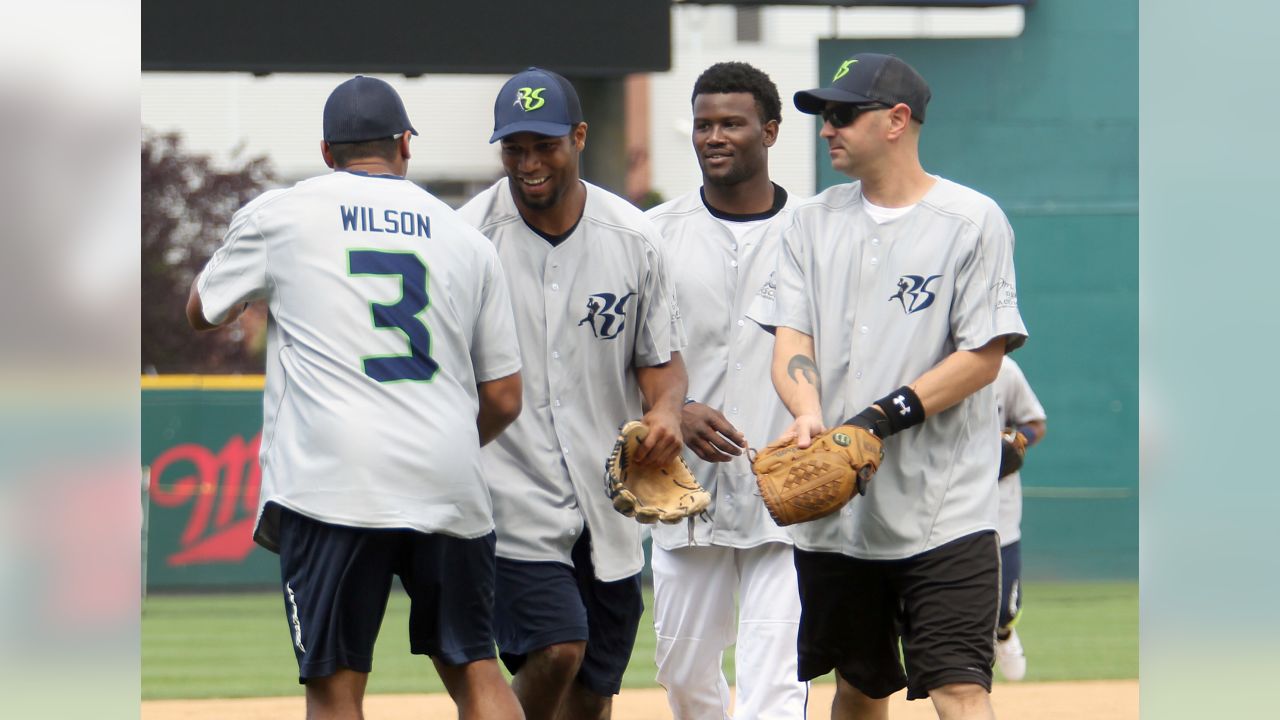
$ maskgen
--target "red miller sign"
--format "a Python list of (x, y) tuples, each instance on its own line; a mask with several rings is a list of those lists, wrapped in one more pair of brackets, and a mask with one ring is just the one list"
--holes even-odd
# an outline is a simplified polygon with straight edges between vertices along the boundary
[(243, 561), (253, 548), (252, 533), (255, 521), (261, 481), (259, 454), (261, 435), (261, 431), (246, 443), (242, 435), (233, 435), (217, 453), (197, 443), (187, 443), (174, 446), (160, 454), (151, 465), (150, 498), (156, 506), (166, 508), (189, 506), (188, 520), (180, 537), (180, 549), (166, 559), (167, 565), (176, 567), (210, 563), (238, 563)]

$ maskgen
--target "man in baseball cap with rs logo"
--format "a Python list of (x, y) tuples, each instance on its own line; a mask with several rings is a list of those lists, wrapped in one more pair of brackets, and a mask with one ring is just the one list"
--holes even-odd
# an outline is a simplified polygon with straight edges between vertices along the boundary
[(615, 511), (601, 483), (601, 470), (622, 424), (639, 417), (649, 431), (635, 461), (661, 466), (675, 457), (682, 444), (680, 416), (688, 382), (681, 357), (684, 335), (660, 254), (659, 232), (639, 210), (624, 199), (580, 179), (579, 163), (588, 132), (576, 91), (557, 73), (535, 67), (516, 74), (496, 93), (492, 142), (499, 143), (505, 176), (465, 205), (459, 212), (494, 243), (515, 298), (516, 326), (526, 380), (523, 417), (482, 453), (483, 469), (492, 494), (498, 539), (494, 627), (501, 658), (513, 675), (512, 684), (529, 720), (607, 718), (631, 654), (643, 608), (640, 579), (643, 562), (639, 524)]
[[(772, 378), (779, 395), (796, 420), (789, 429), (801, 449), (829, 428), (847, 424), (862, 428), (883, 440), (883, 461), (865, 493), (838, 512), (791, 527), (802, 610), (797, 643), (801, 681), (838, 671), (832, 718), (887, 718), (888, 696), (906, 686), (908, 700), (930, 698), (940, 719), (987, 720), (994, 717), (989, 699), (1000, 583), (999, 539), (996, 532), (999, 419), (991, 386), (1005, 354), (1020, 347), (1028, 336), (1016, 302), (1013, 232), (993, 199), (923, 169), (918, 148), (930, 91), (923, 77), (898, 57), (864, 52), (833, 66), (831, 85), (794, 94), (797, 109), (820, 116), (832, 168), (851, 178), (798, 205), (778, 259), (773, 298), (758, 297), (747, 315), (775, 331)], [(857, 316), (823, 309), (857, 307)]]

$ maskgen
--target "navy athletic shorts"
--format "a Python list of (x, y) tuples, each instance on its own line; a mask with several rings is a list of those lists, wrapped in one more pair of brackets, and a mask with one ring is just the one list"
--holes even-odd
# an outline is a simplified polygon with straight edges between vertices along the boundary
[[(835, 668), (845, 680), (870, 698), (883, 698), (906, 686), (909, 700), (927, 697), (930, 689), (953, 683), (974, 683), (990, 691), (1000, 582), (1000, 560), (997, 535), (991, 530), (972, 534), (905, 560), (860, 560), (836, 553), (794, 550), (802, 607), (798, 641), (799, 679), (806, 682)], [(899, 659), (899, 640), (906, 671)]]
[(596, 580), (590, 554), (590, 535), (585, 529), (571, 551), (572, 567), (558, 562), (534, 562), (498, 558), (496, 603), (495, 608), (496, 632), (500, 658), (511, 673), (517, 673), (530, 653), (557, 643), (587, 641), (585, 656), (576, 679), (592, 693), (606, 697), (619, 693), (624, 672), (630, 659), (643, 609), (640, 573), (611, 583)]
[(285, 611), (299, 669), (299, 683), (331, 675), (340, 668), (370, 673), (374, 645), (386, 608), (394, 576), (398, 576), (411, 600), (409, 632), (411, 653), (427, 655), (451, 666), (494, 657), (493, 610), (495, 571), (495, 533), (470, 540), (410, 530), (358, 528), (325, 523), (280, 507), (280, 557)]
[(1022, 606), (1020, 581), (1021, 573), (1021, 564), (1020, 541), (1015, 542), (1001, 548), (1001, 564), (1002, 584), (998, 626), (1002, 629), (1010, 627), (1019, 615)]

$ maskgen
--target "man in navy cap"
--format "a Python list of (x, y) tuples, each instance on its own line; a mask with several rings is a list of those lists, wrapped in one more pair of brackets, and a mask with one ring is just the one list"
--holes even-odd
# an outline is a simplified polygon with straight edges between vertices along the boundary
[(887, 696), (906, 686), (908, 699), (931, 698), (939, 717), (951, 720), (993, 718), (989, 700), (1000, 581), (999, 539), (996, 534), (999, 419), (991, 386), (1005, 353), (1022, 345), (1027, 334), (1017, 308), (1011, 227), (994, 200), (924, 170), (919, 160), (919, 139), (931, 90), (921, 76), (899, 57), (866, 53), (846, 58), (834, 69), (831, 86), (795, 93), (794, 103), (801, 112), (821, 115), (832, 167), (851, 178), (796, 207), (775, 272), (776, 290), (760, 297), (748, 315), (775, 332), (772, 379), (779, 395), (795, 419), (788, 432), (802, 449), (826, 429), (845, 424), (865, 429), (883, 442), (883, 463), (865, 491), (834, 514), (792, 527), (802, 611), (798, 642), (800, 680), (838, 671), (833, 719), (887, 719)]
[(280, 555), (284, 611), (310, 718), (359, 718), (372, 655), (394, 576), (399, 576), (412, 602), (409, 636), (412, 653), (429, 655), (463, 718), (520, 718), (521, 711), (494, 658), (493, 607), (495, 560), (492, 506), (480, 472), (480, 446), (497, 436), (521, 411), (520, 359), (503, 271), (492, 245), (442, 202), (405, 178), (413, 129), (397, 92), (384, 81), (359, 75), (337, 86), (324, 106), (321, 154), (333, 172), (262, 194), (235, 214), (223, 243), (194, 282), (186, 311), (192, 326), (204, 330), (231, 323), (251, 300), (266, 300), (271, 318), (267, 350), (261, 486), (255, 541)]
[(643, 563), (639, 524), (615, 512), (602, 486), (602, 468), (622, 423), (640, 417), (649, 431), (635, 461), (662, 464), (675, 457), (681, 446), (680, 416), (687, 383), (682, 359), (683, 331), (659, 253), (658, 232), (639, 210), (625, 200), (579, 178), (579, 158), (588, 137), (577, 94), (565, 77), (533, 67), (507, 80), (495, 99), (493, 142), (499, 142), (506, 175), (460, 210), (497, 247), (516, 301), (516, 324), (526, 379), (523, 416), (483, 453), (485, 476), (491, 488), (498, 534), (498, 581), (495, 617), (500, 656), (514, 676), (512, 684), (529, 718), (607, 719), (630, 657), (642, 611), (640, 576)]

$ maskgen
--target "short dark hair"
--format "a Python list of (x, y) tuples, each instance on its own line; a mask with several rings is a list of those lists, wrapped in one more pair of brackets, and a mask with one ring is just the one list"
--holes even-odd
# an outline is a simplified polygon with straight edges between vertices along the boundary
[(398, 150), (399, 140), (391, 138), (384, 138), (368, 141), (345, 143), (330, 143), (329, 148), (335, 165), (339, 167), (345, 167), (360, 159), (371, 158), (377, 158), (388, 161), (394, 161), (398, 156)]
[(733, 93), (749, 93), (754, 97), (763, 124), (771, 120), (781, 122), (781, 104), (777, 87), (767, 74), (751, 65), (743, 62), (722, 62), (710, 66), (696, 80), (690, 102), (695, 101), (698, 94)]

